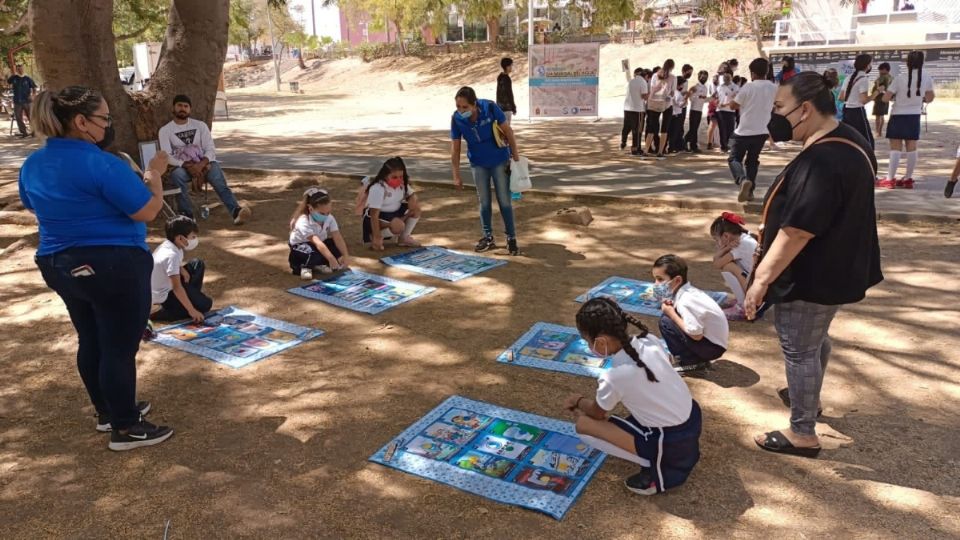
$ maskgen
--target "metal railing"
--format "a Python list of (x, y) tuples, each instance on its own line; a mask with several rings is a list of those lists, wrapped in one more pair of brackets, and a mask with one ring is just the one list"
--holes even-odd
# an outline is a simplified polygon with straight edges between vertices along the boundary
[(925, 37), (924, 42), (949, 42), (960, 41), (960, 9), (939, 9), (922, 11), (906, 11), (871, 14), (861, 14), (844, 17), (830, 17), (799, 19), (783, 19), (775, 22), (773, 47), (791, 47), (811, 45), (871, 44), (874, 40), (864, 33), (866, 29), (892, 25), (913, 24)]

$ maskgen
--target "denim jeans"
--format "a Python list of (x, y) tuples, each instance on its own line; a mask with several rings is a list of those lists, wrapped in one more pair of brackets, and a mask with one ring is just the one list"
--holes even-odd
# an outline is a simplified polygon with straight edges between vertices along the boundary
[(748, 179), (752, 182), (756, 182), (759, 166), (759, 157), (768, 136), (766, 134), (750, 136), (743, 136), (734, 134), (730, 140), (730, 149), (728, 157), (728, 165), (734, 179), (738, 185), (744, 179)]
[[(139, 412), (136, 406), (136, 356), (151, 307), (151, 288), (150, 283), (153, 261), (151, 254), (141, 248), (112, 246), (72, 248), (50, 255), (36, 257), (36, 262), (47, 285), (59, 295), (65, 304), (78, 336), (77, 367), (91, 401), (99, 414), (109, 416), (114, 430), (127, 428), (139, 420)], [(71, 271), (87, 264), (95, 274), (88, 276), (73, 276)]]
[(679, 362), (683, 366), (694, 365), (718, 359), (726, 352), (725, 348), (714, 343), (704, 337), (699, 340), (694, 340), (688, 335), (667, 315), (662, 315), (659, 322), (660, 333), (670, 352)]
[(819, 407), (821, 387), (831, 351), (831, 341), (828, 335), (830, 325), (838, 310), (839, 306), (822, 305), (799, 300), (775, 305), (774, 325), (778, 335), (785, 361), (786, 375), (791, 406), (791, 428), (795, 433), (814, 436), (817, 412)]
[[(227, 185), (225, 176), (218, 162), (209, 163), (210, 168), (205, 178), (213, 188), (232, 217), (239, 205), (231, 190)], [(194, 218), (192, 203), (189, 195), (191, 183), (191, 177), (188, 171), (182, 167), (178, 167), (172, 171), (171, 176), (181, 190), (177, 200), (180, 213), (189, 217)]]
[(492, 237), (492, 213), (491, 184), (492, 182), (508, 239), (516, 239), (514, 217), (509, 186), (509, 179), (506, 173), (507, 161), (494, 167), (471, 166), (472, 172), (479, 200), (481, 224), (484, 237)]
[(728, 151), (730, 140), (736, 127), (736, 113), (732, 111), (721, 111), (717, 110), (716, 117), (718, 123), (719, 135), (722, 151)]
[[(202, 292), (202, 288), (205, 274), (205, 263), (199, 259), (193, 259), (184, 266), (191, 279), (185, 283), (181, 281), (188, 298), (194, 309), (205, 314), (213, 307), (213, 300)], [(188, 318), (190, 314), (171, 290), (166, 300), (162, 303), (163, 311), (162, 319), (177, 320)]]

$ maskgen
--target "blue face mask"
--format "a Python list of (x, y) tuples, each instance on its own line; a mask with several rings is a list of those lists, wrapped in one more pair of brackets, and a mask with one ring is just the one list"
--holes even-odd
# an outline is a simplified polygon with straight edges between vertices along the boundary
[(664, 282), (658, 283), (653, 286), (653, 294), (657, 301), (662, 302), (666, 300), (672, 299), (674, 295), (669, 280)]
[(459, 115), (461, 119), (468, 120), (472, 119), (473, 111), (469, 110), (465, 111), (458, 111), (457, 115)]
[(324, 223), (326, 220), (328, 216), (327, 215), (316, 212), (311, 212), (311, 218), (315, 221), (319, 223)]

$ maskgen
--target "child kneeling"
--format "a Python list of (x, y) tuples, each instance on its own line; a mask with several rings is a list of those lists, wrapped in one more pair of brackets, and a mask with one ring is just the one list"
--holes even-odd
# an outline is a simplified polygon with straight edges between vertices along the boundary
[[(576, 324), (581, 337), (587, 341), (592, 352), (600, 356), (612, 358), (612, 367), (600, 376), (595, 400), (575, 394), (566, 400), (565, 406), (577, 415), (576, 432), (584, 443), (602, 451), (640, 465), (641, 471), (625, 479), (626, 488), (638, 494), (651, 495), (676, 487), (684, 483), (700, 458), (699, 442), (702, 426), (701, 410), (685, 383), (672, 368), (668, 355), (640, 321), (622, 311), (614, 301), (606, 298), (595, 298), (586, 302), (577, 313)], [(621, 402), (630, 415), (622, 418), (608, 414)], [(641, 330), (640, 334), (631, 338), (627, 333), (628, 322)]]
[(418, 243), (413, 239), (412, 234), (421, 216), (421, 211), (418, 200), (409, 183), (409, 176), (402, 158), (394, 157), (385, 162), (378, 173), (365, 187), (365, 209), (363, 217), (363, 243), (370, 245), (372, 249), (380, 251), (384, 249), (384, 237), (397, 236), (397, 246), (412, 247), (420, 247)]
[(724, 212), (711, 224), (710, 233), (717, 247), (713, 260), (714, 267), (721, 271), (721, 275), (727, 285), (731, 290), (735, 300), (723, 305), (724, 312), (729, 320), (745, 320), (743, 307), (750, 274), (753, 270), (754, 253), (757, 247), (757, 240), (746, 230), (744, 219), (739, 215), (728, 212)]
[(202, 292), (205, 269), (204, 262), (197, 258), (183, 264), (184, 252), (194, 250), (199, 243), (197, 222), (187, 216), (178, 216), (168, 221), (165, 228), (166, 240), (157, 247), (153, 254), (154, 264), (151, 277), (152, 300), (154, 304), (161, 304), (161, 309), (153, 315), (153, 319), (163, 321), (172, 321), (188, 318), (198, 323), (204, 320), (205, 314), (212, 308), (213, 300)]
[(315, 187), (306, 190), (291, 220), (291, 231), (289, 237), (290, 251), (288, 261), (294, 275), (299, 274), (304, 280), (312, 280), (314, 271), (323, 274), (329, 274), (336, 270), (346, 268), (349, 264), (349, 254), (335, 218), (331, 215), (332, 201), (327, 191), (321, 188)]
[(729, 335), (729, 324), (721, 308), (711, 297), (688, 282), (688, 267), (683, 259), (675, 255), (664, 255), (655, 261), (652, 272), (655, 281), (654, 294), (661, 303), (662, 314), (659, 324), (660, 333), (675, 361), (676, 370), (682, 372), (706, 368), (710, 361), (720, 358), (726, 351)]

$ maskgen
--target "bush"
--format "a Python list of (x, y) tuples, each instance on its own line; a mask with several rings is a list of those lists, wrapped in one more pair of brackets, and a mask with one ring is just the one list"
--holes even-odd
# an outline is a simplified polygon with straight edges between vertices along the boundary
[(370, 62), (377, 59), (396, 55), (396, 49), (394, 43), (362, 43), (358, 49), (359, 55), (364, 62)]
[(516, 47), (516, 51), (520, 53), (528, 53), (528, 35), (525, 33), (521, 34), (518, 34), (515, 40)]
[(429, 48), (420, 34), (418, 34), (406, 44), (406, 53), (411, 56), (422, 57), (428, 56), (429, 52)]

